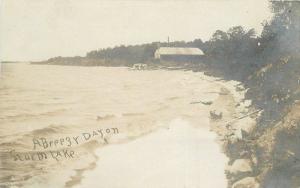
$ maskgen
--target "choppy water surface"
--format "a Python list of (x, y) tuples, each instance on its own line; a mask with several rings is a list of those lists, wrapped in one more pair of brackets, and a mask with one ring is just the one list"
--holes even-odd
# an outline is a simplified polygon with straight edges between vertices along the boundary
[(0, 172), (0, 187), (27, 187), (54, 187), (71, 187), (78, 182), (78, 178), (84, 169), (91, 169), (98, 157), (94, 154), (94, 149), (107, 145), (130, 141), (165, 126), (172, 120), (179, 117), (187, 120), (197, 127), (201, 127), (201, 117), (207, 117), (208, 107), (192, 104), (202, 99), (212, 100), (218, 96), (214, 93), (220, 89), (218, 85), (211, 82), (200, 73), (158, 70), (152, 71), (132, 71), (125, 68), (85, 67), (36, 65), (23, 64), (2, 64), (0, 87)]

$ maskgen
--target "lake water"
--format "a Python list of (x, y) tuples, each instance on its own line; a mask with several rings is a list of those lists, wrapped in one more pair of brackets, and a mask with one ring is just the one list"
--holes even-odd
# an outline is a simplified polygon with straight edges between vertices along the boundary
[[(120, 151), (129, 150), (131, 154), (143, 152), (147, 154), (156, 154), (160, 152), (162, 173), (170, 173), (175, 165), (179, 165), (182, 161), (185, 166), (175, 168), (173, 176), (167, 176), (164, 188), (173, 187), (174, 183), (169, 181), (182, 175), (181, 168), (189, 175), (191, 183), (189, 187), (197, 187), (199, 183), (199, 177), (209, 173), (209, 177), (226, 184), (224, 169), (226, 160), (224, 155), (220, 152), (213, 133), (209, 131), (208, 117), (210, 106), (198, 104), (199, 100), (212, 101), (216, 99), (221, 86), (213, 82), (214, 78), (207, 77), (200, 73), (195, 73), (188, 71), (173, 71), (159, 70), (133, 71), (126, 68), (60, 66), (42, 65), (33, 65), (24, 63), (16, 64), (2, 64), (1, 72), (0, 91), (0, 187), (87, 187), (93, 180), (93, 174), (104, 175), (98, 180), (94, 180), (100, 186), (118, 188), (113, 183), (114, 173), (118, 177), (125, 173), (131, 179), (144, 172), (140, 164), (149, 165), (154, 163), (152, 155), (138, 155), (138, 161), (132, 174), (128, 173), (123, 165), (125, 163), (135, 165), (128, 160), (129, 153), (125, 154), (124, 159), (114, 163), (110, 156), (122, 158)], [(153, 175), (158, 172), (151, 168), (146, 174), (148, 178), (149, 186), (160, 181), (158, 177)], [(185, 157), (171, 158), (174, 162), (168, 163), (169, 156), (180, 155), (177, 151), (188, 149), (189, 153)], [(120, 178), (119, 183), (124, 188), (129, 187), (133, 184)], [(205, 145), (196, 142), (203, 142), (208, 148), (213, 147), (213, 152), (200, 152)], [(157, 149), (163, 145), (169, 148), (169, 152), (165, 153)], [(205, 165), (205, 159), (216, 160), (220, 162)], [(175, 129), (171, 122), (179, 120), (186, 123), (176, 123)], [(135, 150), (135, 144), (139, 147), (145, 145), (144, 150)], [(189, 140), (184, 144), (176, 144), (185, 139)], [(211, 188), (208, 183), (200, 187)], [(198, 162), (196, 156), (202, 156)], [(164, 138), (171, 138), (170, 143)], [(136, 185), (141, 185), (140, 179)]]

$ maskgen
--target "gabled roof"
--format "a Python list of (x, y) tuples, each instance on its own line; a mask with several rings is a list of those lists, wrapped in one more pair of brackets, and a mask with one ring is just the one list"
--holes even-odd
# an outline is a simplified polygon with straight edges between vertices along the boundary
[(160, 55), (204, 55), (203, 51), (198, 48), (184, 48), (168, 47), (159, 47), (161, 48), (157, 49), (155, 53)]

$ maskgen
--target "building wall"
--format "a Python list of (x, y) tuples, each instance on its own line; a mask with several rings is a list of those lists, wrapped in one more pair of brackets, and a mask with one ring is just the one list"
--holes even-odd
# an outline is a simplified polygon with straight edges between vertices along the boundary
[(203, 60), (203, 56), (193, 55), (160, 55), (160, 60), (166, 61), (181, 62), (197, 62)]

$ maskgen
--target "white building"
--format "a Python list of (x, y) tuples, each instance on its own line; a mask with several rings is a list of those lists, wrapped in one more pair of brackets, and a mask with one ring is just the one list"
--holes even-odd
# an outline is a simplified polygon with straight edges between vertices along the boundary
[(167, 47), (161, 47), (156, 50), (154, 55), (155, 57), (155, 59), (161, 59), (165, 58), (169, 59), (169, 58), (173, 59), (177, 59), (177, 58), (181, 59), (190, 58), (195, 58), (204, 56), (204, 54), (202, 50), (198, 48), (185, 48)]

